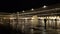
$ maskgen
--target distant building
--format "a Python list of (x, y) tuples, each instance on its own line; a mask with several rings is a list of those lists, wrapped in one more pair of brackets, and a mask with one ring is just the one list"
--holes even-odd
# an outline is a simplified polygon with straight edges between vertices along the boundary
[[(28, 10), (26, 12), (20, 13), (18, 11), (17, 13), (0, 13), (0, 22), (1, 24), (5, 24), (5, 22), (10, 24), (14, 30), (15, 27), (16, 29), (21, 29), (23, 32), (26, 27), (28, 29), (29, 27), (33, 27), (32, 22), (31, 20), (34, 20), (35, 19), (36, 20), (36, 18), (32, 19), (32, 17), (36, 15), (38, 20), (37, 21), (39, 22), (35, 22), (38, 23), (38, 25), (45, 27), (46, 29), (50, 29), (50, 28), (60, 28), (60, 4), (51, 5), (46, 7), (46, 8), (43, 8), (41, 7), (42, 8), (34, 9), (32, 12), (31, 10)], [(31, 24), (29, 26), (26, 25)], [(35, 28), (36, 26), (34, 26)], [(36, 24), (35, 25), (36, 25)], [(27, 27), (28, 27), (28, 28)]]

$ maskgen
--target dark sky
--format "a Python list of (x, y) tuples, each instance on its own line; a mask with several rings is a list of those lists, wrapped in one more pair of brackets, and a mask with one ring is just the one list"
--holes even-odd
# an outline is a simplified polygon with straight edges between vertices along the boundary
[(19, 11), (26, 10), (33, 8), (38, 8), (44, 5), (50, 5), (58, 3), (60, 3), (60, 0), (0, 0), (0, 12), (4, 11), (2, 12), (6, 11), (4, 12), (14, 12), (15, 10), (15, 12)]

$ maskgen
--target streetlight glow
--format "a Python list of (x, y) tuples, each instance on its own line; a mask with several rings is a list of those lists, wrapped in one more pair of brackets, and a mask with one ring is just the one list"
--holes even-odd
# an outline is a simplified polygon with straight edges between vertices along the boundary
[(31, 10), (33, 11), (35, 9), (32, 8)]
[(24, 10), (21, 12), (26, 12)]
[(43, 8), (46, 8), (48, 6), (44, 5)]

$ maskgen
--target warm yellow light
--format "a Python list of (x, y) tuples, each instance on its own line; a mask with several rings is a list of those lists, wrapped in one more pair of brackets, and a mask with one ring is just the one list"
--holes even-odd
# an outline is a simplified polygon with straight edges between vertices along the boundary
[(60, 17), (58, 16), (55, 18), (60, 19)]
[(12, 19), (16, 19), (13, 17), (9, 18)]
[(36, 26), (38, 23), (38, 19), (37, 15), (34, 15), (31, 20), (33, 26)]

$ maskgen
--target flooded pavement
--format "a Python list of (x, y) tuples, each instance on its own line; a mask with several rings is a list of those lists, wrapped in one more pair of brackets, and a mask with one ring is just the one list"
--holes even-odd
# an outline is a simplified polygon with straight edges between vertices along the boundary
[[(0, 34), (6, 33), (5, 34), (60, 34), (60, 19), (37, 19), (37, 17), (35, 15), (36, 19), (35, 20), (33, 19), (31, 20), (31, 19), (19, 19), (17, 20), (17, 19), (4, 19), (4, 21), (0, 22), (5, 24), (0, 24)], [(35, 22), (35, 21), (37, 21)], [(37, 20), (36, 19), (37, 19)]]
[(3, 34), (5, 32), (5, 33), (6, 34), (60, 34), (60, 29), (55, 30), (57, 29), (51, 30), (53, 29), (44, 31), (37, 30), (33, 32), (29, 32), (25, 33), (27, 32), (23, 33), (20, 31), (11, 31), (8, 33), (8, 31), (5, 31), (4, 32), (0, 33), (1, 34)]
[[(31, 33), (32, 34), (60, 34), (60, 29), (50, 29), (52, 30), (41, 31), (37, 30)], [(29, 32), (29, 34), (30, 34), (30, 33)]]
[(30, 28), (28, 27), (23, 30), (24, 31), (17, 29), (12, 29), (12, 27), (6, 26), (4, 26), (0, 25), (0, 34), (5, 34), (3, 33), (8, 34), (60, 34), (60, 29), (52, 28), (46, 28), (46, 29), (43, 27), (34, 28)]
[(51, 30), (39, 31), (35, 31), (34, 34), (60, 34), (58, 30), (54, 29), (52, 30), (51, 28)]
[(43, 29), (33, 29), (35, 30), (32, 29), (28, 31), (25, 32), (25, 34), (60, 34), (60, 29), (53, 29), (51, 28), (47, 29), (41, 28)]

